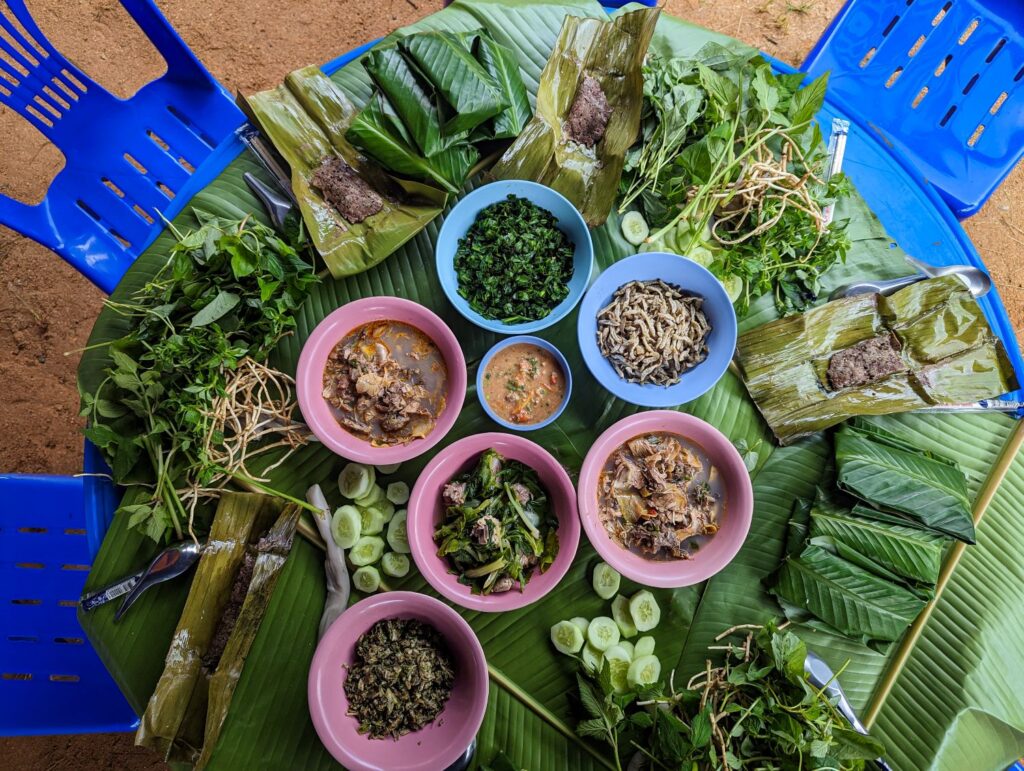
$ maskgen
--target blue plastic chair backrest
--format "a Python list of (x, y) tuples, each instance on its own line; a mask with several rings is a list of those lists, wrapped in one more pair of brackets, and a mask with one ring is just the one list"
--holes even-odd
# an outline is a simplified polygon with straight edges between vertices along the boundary
[(138, 720), (86, 637), (76, 618), (77, 605), (93, 555), (85, 516), (86, 500), (93, 509), (111, 504), (98, 499), (112, 494), (113, 485), (97, 478), (0, 475), (0, 736), (121, 731), (131, 730)]
[(848, 0), (801, 68), (815, 76), (830, 70), (829, 95), (852, 112), (862, 114), (886, 141), (909, 161), (908, 167), (937, 188), (957, 216), (961, 219), (975, 214), (1024, 154), (1024, 3), (1019, 0)]
[[(51, 184), (44, 200), (31, 206), (0, 194), (0, 222), (52, 249), (107, 292), (111, 292), (126, 269), (163, 228), (162, 215), (197, 168), (244, 119), (228, 92), (209, 74), (151, 0), (119, 0), (167, 62), (167, 73), (144, 86), (130, 99), (120, 99), (97, 84), (54, 48), (41, 32), (21, 0), (0, 0), (0, 102), (23, 116), (65, 154), (65, 166)], [(2, 12), (5, 4), (18, 24)]]

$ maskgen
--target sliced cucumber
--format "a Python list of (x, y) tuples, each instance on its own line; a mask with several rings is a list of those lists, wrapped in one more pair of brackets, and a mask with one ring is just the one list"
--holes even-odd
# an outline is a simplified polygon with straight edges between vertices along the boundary
[(389, 475), (395, 473), (400, 467), (402, 463), (396, 463), (390, 464), (377, 465), (376, 469), (380, 474), (385, 475)]
[(410, 553), (410, 549), (406, 527), (407, 513), (404, 509), (397, 512), (388, 524), (387, 535), (387, 541), (392, 550), (399, 553), (406, 554)]
[(588, 643), (582, 648), (581, 657), (584, 665), (590, 672), (595, 672), (599, 671), (603, 664), (603, 653)]
[(382, 501), (386, 500), (386, 494), (384, 488), (374, 483), (363, 496), (358, 498), (354, 499), (354, 503), (361, 507), (367, 507), (372, 506)]
[(384, 550), (384, 540), (377, 536), (362, 536), (356, 542), (350, 550), (348, 555), (351, 563), (357, 567), (361, 567), (373, 564), (381, 558)]
[(605, 562), (600, 562), (595, 567), (593, 572), (592, 581), (593, 587), (596, 594), (603, 599), (607, 600), (612, 598), (618, 591), (620, 585), (621, 577), (617, 571)]
[(627, 677), (628, 685), (635, 688), (649, 686), (656, 684), (660, 678), (661, 670), (661, 664), (659, 659), (653, 655), (647, 655), (635, 659), (629, 666)]
[(633, 643), (627, 640), (620, 640), (617, 646), (623, 649), (627, 652), (631, 662), (635, 655), (635, 648)]
[(362, 528), (360, 511), (354, 506), (346, 505), (338, 508), (334, 513), (331, 523), (331, 530), (335, 543), (343, 549), (350, 549), (362, 535)]
[(604, 653), (604, 661), (609, 665), (610, 677), (613, 688), (617, 693), (625, 692), (628, 687), (628, 674), (631, 664), (631, 658), (628, 652), (621, 644), (611, 646)]
[(633, 595), (629, 602), (629, 610), (634, 624), (637, 630), (643, 632), (649, 631), (656, 627), (660, 621), (661, 611), (653, 594), (646, 590), (642, 590)]
[(589, 643), (595, 648), (600, 651), (604, 651), (619, 642), (620, 638), (620, 632), (618, 627), (611, 618), (604, 616), (600, 616), (591, 620), (587, 632), (587, 638)]
[(400, 505), (404, 504), (409, 500), (410, 494), (409, 487), (405, 482), (397, 481), (389, 484), (386, 490), (386, 496), (387, 500), (396, 505)]
[(363, 566), (354, 572), (352, 578), (352, 582), (355, 589), (361, 592), (369, 594), (377, 591), (380, 586), (380, 575), (377, 569), (371, 566)]
[(714, 254), (706, 247), (698, 244), (686, 250), (685, 257), (707, 268), (711, 266), (715, 259)]
[(381, 560), (381, 569), (386, 575), (397, 578), (401, 578), (407, 575), (410, 569), (410, 563), (409, 559), (406, 555), (393, 552), (389, 552), (384, 554)]
[(571, 619), (571, 622), (578, 626), (583, 634), (586, 635), (589, 626), (589, 622), (586, 618), (580, 617), (575, 617)]
[(642, 656), (653, 655), (655, 648), (655, 639), (651, 636), (643, 636), (636, 641), (634, 647), (634, 658), (638, 658)]
[(631, 616), (629, 600), (622, 595), (617, 595), (612, 603), (612, 617), (616, 623), (623, 637), (630, 638), (637, 635), (638, 630), (633, 621)]
[(353, 500), (363, 497), (369, 492), (375, 481), (375, 472), (373, 467), (355, 463), (349, 463), (343, 468), (338, 477), (338, 485), (340, 493), (345, 497)]
[(383, 531), (385, 523), (383, 515), (376, 507), (364, 507), (359, 509), (361, 520), (361, 534), (369, 536), (378, 535)]
[(623, 215), (620, 224), (623, 235), (628, 242), (634, 246), (638, 246), (646, 240), (650, 232), (648, 225), (639, 211), (629, 211)]
[(550, 628), (550, 639), (555, 648), (561, 653), (569, 655), (578, 653), (584, 647), (584, 637), (578, 626), (570, 621), (560, 621)]
[(720, 280), (731, 302), (735, 303), (743, 291), (744, 285), (743, 281), (738, 275), (730, 275)]

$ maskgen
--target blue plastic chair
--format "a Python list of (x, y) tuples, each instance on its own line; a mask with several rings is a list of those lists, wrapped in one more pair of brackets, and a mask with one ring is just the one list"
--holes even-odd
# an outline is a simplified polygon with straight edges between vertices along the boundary
[[(86, 511), (111, 513), (116, 504), (114, 486), (103, 478), (17, 475), (0, 475), (0, 736), (125, 731), (133, 729), (138, 720), (88, 641), (76, 618), (76, 608), (91, 561), (98, 549), (101, 535), (87, 522)], [(105, 468), (95, 449), (86, 445), (86, 472)]]
[(15, 44), (0, 34), (0, 102), (22, 115), (64, 153), (66, 163), (39, 205), (28, 205), (0, 194), (0, 223), (28, 236), (58, 253), (105, 291), (111, 292), (129, 265), (163, 230), (162, 216), (172, 218), (190, 196), (189, 188), (201, 189), (219, 169), (206, 163), (245, 118), (225, 89), (205, 69), (151, 0), (119, 0), (168, 63), (166, 74), (141, 88), (131, 99), (120, 99), (102, 88), (56, 50), (37, 27), (22, 0), (4, 0), (21, 28), (0, 12), (0, 26)]
[(804, 62), (802, 69), (815, 76), (830, 70), (829, 99), (866, 118), (887, 144), (895, 149), (912, 175), (935, 186), (957, 216), (962, 219), (975, 214), (1024, 154), (1024, 4), (1018, 0), (848, 0)]

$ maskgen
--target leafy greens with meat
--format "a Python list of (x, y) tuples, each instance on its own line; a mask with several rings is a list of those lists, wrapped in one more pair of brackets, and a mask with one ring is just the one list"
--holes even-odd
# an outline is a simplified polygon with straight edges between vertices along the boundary
[(441, 491), (445, 518), (433, 535), (439, 547), (438, 556), (448, 558), (461, 583), (468, 585), (476, 595), (509, 591), (518, 585), (521, 591), (536, 570), (543, 572), (552, 564), (558, 552), (557, 519), (552, 502), (534, 470), (519, 461), (507, 459), (490, 448), (482, 453), (475, 468), (452, 479)]

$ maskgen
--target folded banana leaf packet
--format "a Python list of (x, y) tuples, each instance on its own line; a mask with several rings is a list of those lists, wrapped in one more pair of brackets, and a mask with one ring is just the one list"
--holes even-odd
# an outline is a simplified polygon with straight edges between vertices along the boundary
[(833, 301), (796, 316), (779, 319), (745, 333), (738, 340), (736, 360), (751, 397), (782, 445), (857, 415), (884, 415), (937, 405), (961, 403), (996, 397), (1019, 387), (1004, 348), (965, 285), (954, 275), (920, 281), (890, 296), (866, 294)]
[(288, 558), (301, 508), (267, 496), (241, 493), (222, 494), (208, 539), (165, 660), (165, 668), (150, 699), (136, 735), (136, 744), (158, 751), (167, 761), (188, 763), (203, 769), (215, 748), (237, 684), (281, 572)]
[(623, 14), (610, 21), (569, 16), (565, 19), (553, 51), (541, 75), (534, 117), (492, 170), (496, 179), (526, 179), (540, 182), (560, 192), (577, 207), (591, 228), (603, 224), (614, 204), (626, 153), (638, 136), (643, 99), (642, 65), (661, 10), (649, 8)]
[(314, 244), (334, 278), (357, 274), (377, 264), (417, 234), (443, 209), (448, 194), (435, 186), (393, 176), (356, 149), (345, 136), (360, 110), (318, 67), (313, 66), (289, 73), (280, 87), (249, 96), (246, 101), (260, 127), (290, 167), (293, 193)]

